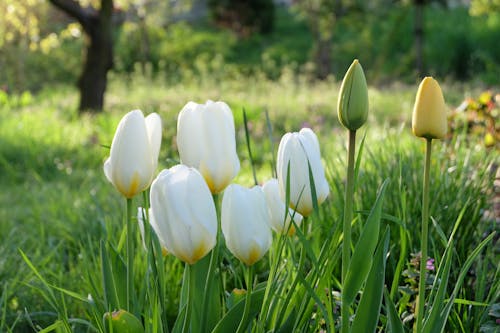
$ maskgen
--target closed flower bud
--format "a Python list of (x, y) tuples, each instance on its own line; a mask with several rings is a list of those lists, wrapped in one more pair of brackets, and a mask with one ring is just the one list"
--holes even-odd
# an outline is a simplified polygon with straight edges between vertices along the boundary
[(295, 227), (291, 222), (291, 217), (293, 216), (294, 223), (299, 227), (303, 218), (302, 215), (290, 208), (286, 208), (285, 204), (281, 197), (280, 192), (279, 184), (277, 179), (273, 178), (265, 183), (262, 188), (265, 195), (270, 217), (270, 224), (273, 230), (279, 233), (287, 233), (292, 236), (295, 232)]
[(118, 310), (111, 313), (107, 312), (104, 314), (103, 319), (105, 331), (109, 333), (144, 333), (144, 329), (142, 324), (139, 319), (130, 313), (124, 310)]
[(314, 208), (311, 189), (311, 181), (309, 175), (309, 164), (311, 169), (316, 191), (317, 203), (320, 204), (325, 200), (329, 193), (329, 186), (325, 176), (321, 160), (319, 143), (316, 136), (312, 130), (308, 128), (302, 128), (300, 132), (288, 133), (283, 136), (280, 142), (278, 150), (277, 167), (277, 173), (281, 197), (284, 202), (286, 195), (286, 188), (288, 173), (286, 173), (290, 164), (290, 206), (304, 216), (309, 216)]
[(172, 254), (186, 263), (193, 264), (206, 255), (216, 245), (217, 225), (217, 220), (215, 207), (211, 193), (201, 174), (196, 169), (181, 165), (177, 165), (167, 170), (163, 170), (153, 182), (150, 193), (150, 197), (152, 217), (150, 222), (162, 245)]
[(250, 189), (245, 188), (239, 185), (231, 184), (225, 191), (223, 196), (221, 216), (221, 224), (227, 247), (233, 255), (248, 266), (252, 265), (263, 257), (270, 247), (272, 239), (272, 233), (270, 227), (269, 215), (264, 194), (260, 186), (256, 186)]
[(117, 190), (127, 198), (131, 198), (149, 187), (153, 178), (157, 165), (161, 142), (161, 120), (157, 113), (153, 113), (145, 118), (140, 110), (134, 110), (125, 115), (121, 120), (116, 131), (111, 145), (110, 156), (105, 162), (104, 167), (104, 171), (107, 178), (115, 187)]
[(338, 117), (341, 124), (347, 129), (354, 131), (358, 129), (366, 122), (368, 114), (368, 92), (366, 80), (362, 67), (357, 59), (355, 59), (344, 76), (341, 86), (338, 99)]
[(240, 163), (236, 152), (235, 129), (232, 112), (226, 103), (220, 101), (216, 102), (211, 101), (207, 101), (206, 104), (199, 104), (192, 102), (187, 103), (181, 111), (178, 118), (177, 129), (177, 142), (181, 163), (198, 169), (205, 179), (212, 193), (218, 193), (224, 190), (228, 186), (239, 171), (240, 167)]
[(412, 119), (412, 129), (415, 136), (430, 139), (441, 139), (445, 137), (447, 130), (447, 124), (446, 107), (443, 95), (440, 87), (437, 81), (431, 77), (425, 77), (421, 83), (418, 89), (415, 102)]

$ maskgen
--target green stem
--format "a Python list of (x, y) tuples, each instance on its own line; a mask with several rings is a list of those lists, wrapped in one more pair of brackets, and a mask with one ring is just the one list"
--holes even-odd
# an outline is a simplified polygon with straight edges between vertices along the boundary
[[(296, 287), (299, 281), (299, 275), (304, 271), (305, 263), (305, 254), (304, 247), (303, 243), (300, 249), (299, 261), (298, 266), (295, 265), (295, 261), (292, 257), (294, 267), (298, 267), (295, 277), (293, 279), (291, 286), (288, 288), (287, 293), (285, 300), (282, 304), (281, 309), (277, 318), (278, 322), (278, 327), (281, 326), (282, 322), (285, 318), (285, 314), (289, 307), (291, 299), (295, 292)], [(301, 228), (306, 229), (305, 224), (306, 226), (308, 217), (304, 217), (304, 219)], [(288, 237), (288, 245), (291, 247), (290, 239)]]
[(253, 266), (248, 266), (246, 270), (246, 279), (247, 289), (245, 303), (244, 311), (243, 316), (237, 329), (236, 333), (241, 333), (245, 331), (248, 326), (247, 322), (250, 311), (251, 299), (252, 288), (253, 282)]
[(214, 282), (214, 276), (216, 267), (219, 265), (219, 250), (221, 227), (220, 215), (219, 198), (218, 194), (213, 194), (213, 198), (216, 209), (217, 220), (218, 222), (218, 227), (216, 239), (216, 246), (212, 249), (207, 276), (205, 282), (205, 291), (203, 295), (202, 306), (201, 323), (200, 327), (206, 327), (207, 315), (209, 311), (208, 306), (209, 302), (209, 298), (212, 293), (212, 289)]
[(132, 217), (132, 198), (127, 198), (126, 222), (127, 232), (126, 230), (127, 236), (127, 311), (131, 311), (132, 307), (132, 302), (134, 286), (134, 275), (133, 271), (134, 255), (133, 232)]
[(192, 266), (186, 262), (185, 269), (187, 272), (188, 281), (187, 294), (187, 305), (186, 313), (184, 319), (182, 331), (184, 333), (186, 333), (190, 331), (191, 314), (193, 306), (194, 290), (194, 276)]
[[(355, 149), (356, 131), (349, 130), (348, 154), (347, 175), (347, 180), (345, 192), (344, 204), (343, 227), (342, 265), (342, 285), (344, 286), (348, 270), (350, 259), (351, 233), (351, 225), (353, 217), (354, 174), (355, 160)], [(341, 309), (342, 327), (342, 333), (349, 333), (349, 306), (342, 301)]]
[(428, 230), (429, 208), (429, 178), (431, 154), (432, 139), (428, 138), (426, 141), (426, 150), (424, 174), (422, 204), (422, 219), (421, 242), (421, 255), (420, 266), (419, 287), (418, 302), (416, 326), (416, 332), (418, 333), (422, 331), (425, 302), (426, 271), (426, 267), (428, 248)]

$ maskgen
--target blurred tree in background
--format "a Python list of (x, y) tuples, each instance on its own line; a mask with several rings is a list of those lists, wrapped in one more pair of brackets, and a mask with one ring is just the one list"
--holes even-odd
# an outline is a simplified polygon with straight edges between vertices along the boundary
[[(102, 99), (97, 91), (105, 88), (105, 73), (126, 80), (135, 73), (169, 82), (201, 80), (208, 77), (220, 80), (230, 77), (256, 75), (277, 81), (285, 73), (313, 80), (330, 76), (339, 79), (354, 58), (359, 58), (370, 81), (375, 84), (397, 81), (414, 83), (419, 74), (462, 80), (475, 80), (498, 85), (500, 74), (500, 14), (498, 1), (472, 0), (469, 6), (460, 1), (412, 0), (283, 0), (277, 1), (181, 0), (0, 0), (0, 10), (5, 14), (0, 20), (0, 89), (7, 92), (38, 91), (79, 81), (82, 86), (86, 66), (99, 70), (101, 79), (88, 79), (92, 98), (98, 102), (84, 103), (84, 93), (79, 108), (102, 108)], [(88, 66), (92, 39), (99, 40), (93, 44), (102, 46), (98, 66)], [(77, 8), (71, 12), (63, 8), (63, 4)], [(420, 7), (425, 15), (418, 14)]]
[(275, 6), (273, 0), (208, 0), (208, 6), (215, 23), (221, 26), (230, 28), (242, 37), (247, 36), (255, 32), (266, 34), (270, 33), (273, 29), (274, 22)]
[(80, 90), (80, 98), (79, 111), (101, 111), (104, 104), (104, 95), (107, 84), (107, 74), (113, 65), (113, 36), (114, 24), (112, 17), (114, 10), (113, 0), (101, 0), (98, 5), (88, 5), (84, 7), (82, 4), (74, 0), (48, 0), (55, 6), (77, 21), (81, 26), (85, 32), (87, 39), (84, 66), (78, 82), (78, 86)]

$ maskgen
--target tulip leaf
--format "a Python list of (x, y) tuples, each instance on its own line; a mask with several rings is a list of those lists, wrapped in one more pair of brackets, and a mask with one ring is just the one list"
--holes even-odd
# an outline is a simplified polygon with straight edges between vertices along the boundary
[[(493, 232), (485, 238), (472, 252), (463, 265), (452, 293), (445, 307), (441, 311), (441, 307), (444, 303), (444, 299), (438, 299), (437, 295), (431, 309), (431, 313), (424, 324), (423, 331), (424, 333), (437, 332), (443, 332), (446, 322), (454, 302), (454, 301), (471, 266), (474, 261), (483, 249), (493, 238), (497, 232)], [(437, 275), (435, 279), (439, 279)]]
[(254, 179), (254, 185), (258, 185), (258, 180), (257, 180), (255, 164), (253, 160), (253, 158), (251, 148), (249, 131), (248, 126), (248, 121), (246, 112), (245, 108), (242, 108), (243, 118), (245, 133), (246, 143), (249, 156), (249, 160), (251, 165), (253, 177)]
[(312, 170), (309, 160), (307, 161), (308, 165), (308, 174), (310, 186), (311, 198), (313, 206), (313, 209), (316, 213), (318, 210), (318, 204), (317, 193)]
[(375, 332), (379, 318), (382, 301), (382, 297), (384, 288), (385, 272), (387, 254), (389, 245), (390, 235), (389, 227), (387, 227), (381, 239), (373, 259), (373, 263), (371, 269), (367, 278), (364, 290), (352, 324), (352, 332)]
[[(206, 323), (208, 330), (214, 327), (220, 317), (220, 310), (221, 308), (219, 296), (219, 291), (218, 287), (220, 282), (218, 275), (215, 275), (209, 283), (212, 283), (211, 289), (211, 295), (206, 295), (209, 303), (206, 310), (203, 309), (203, 301), (194, 302), (191, 314), (191, 330), (194, 332), (198, 332), (202, 331), (200, 327), (202, 320), (203, 311), (208, 311), (206, 318), (208, 319)], [(191, 266), (192, 273), (195, 280), (193, 294), (196, 295), (205, 295), (206, 280), (210, 264), (211, 255), (207, 255)], [(180, 314), (188, 302), (188, 284), (189, 278), (185, 269), (183, 277), (183, 281), (181, 291), (181, 297), (179, 305), (179, 313), (177, 321), (181, 318)]]
[(271, 162), (272, 176), (273, 178), (277, 178), (276, 166), (275, 153), (275, 147), (274, 149), (275, 144), (274, 141), (272, 124), (270, 119), (268, 109), (266, 108), (265, 107), (264, 111), (266, 119), (267, 128), (269, 139), (271, 155), (272, 159)]
[[(237, 329), (243, 316), (245, 304), (245, 298), (235, 304), (225, 315), (218, 323), (212, 331), (214, 333), (236, 332)], [(247, 322), (243, 324), (249, 325), (253, 319), (258, 313), (260, 311), (264, 296), (265, 292), (265, 287), (263, 284), (260, 288), (256, 288), (250, 295), (250, 312), (247, 318)]]
[(385, 304), (387, 313), (388, 331), (390, 333), (405, 333), (404, 329), (403, 324), (399, 316), (395, 306), (386, 288), (384, 288), (384, 292)]
[(373, 259), (373, 254), (377, 245), (379, 232), (383, 200), (386, 188), (390, 180), (386, 179), (380, 188), (377, 198), (368, 218), (353, 252), (346, 276), (346, 281), (343, 287), (342, 294), (342, 301), (350, 306), (354, 300), (363, 283), (366, 279), (371, 268)]
[(125, 264), (119, 255), (112, 246), (106, 246), (105, 242), (101, 240), (101, 268), (103, 289), (105, 298), (106, 307), (112, 310), (123, 308), (126, 304), (127, 295), (126, 294), (127, 289), (126, 286), (126, 269)]
[(367, 131), (365, 130), (363, 137), (361, 141), (358, 149), (358, 153), (356, 157), (355, 163), (354, 176), (354, 188), (358, 187), (357, 186), (357, 181), (359, 173), (361, 159), (363, 152), (366, 139)]
[(277, 329), (276, 333), (288, 333), (293, 331), (294, 322), (297, 314), (296, 311), (295, 307), (294, 307), (283, 324), (282, 326)]
[(185, 304), (180, 310), (173, 327), (171, 332), (174, 333), (181, 333), (182, 331), (184, 320), (184, 319), (187, 314), (187, 304)]

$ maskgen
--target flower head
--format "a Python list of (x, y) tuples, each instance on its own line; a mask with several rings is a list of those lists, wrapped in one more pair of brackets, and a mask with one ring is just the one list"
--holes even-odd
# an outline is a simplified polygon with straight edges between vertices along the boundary
[(270, 247), (272, 239), (272, 235), (270, 227), (269, 215), (264, 194), (260, 186), (256, 186), (250, 189), (245, 188), (239, 185), (232, 184), (227, 187), (224, 193), (222, 204), (221, 218), (222, 230), (226, 241), (226, 245), (233, 255), (248, 266), (252, 265), (263, 257)]
[(440, 87), (437, 81), (431, 77), (425, 77), (422, 81), (419, 86), (415, 102), (412, 119), (412, 129), (415, 136), (430, 139), (441, 139), (445, 137), (447, 130), (447, 124), (446, 107), (443, 95)]
[(211, 193), (202, 176), (196, 169), (181, 164), (168, 169), (163, 170), (153, 182), (151, 188), (150, 197), (152, 217), (150, 222), (162, 245), (171, 253), (182, 261), (193, 264), (203, 257), (215, 246), (217, 231), (217, 220), (215, 207)]
[(272, 229), (279, 233), (287, 233), (292, 236), (295, 232), (295, 228), (293, 224), (291, 224), (292, 217), (296, 225), (299, 227), (303, 218), (301, 214), (290, 208), (286, 207), (284, 202), (281, 197), (280, 192), (279, 184), (277, 179), (273, 178), (263, 184), (262, 188), (265, 195), (270, 217), (270, 222)]
[[(290, 168), (290, 186), (289, 190), (291, 207), (304, 216), (310, 215), (314, 207), (311, 186), (311, 180), (314, 181), (317, 199), (317, 203), (320, 204), (325, 200), (329, 193), (329, 186), (325, 176), (321, 160), (319, 143), (316, 136), (312, 130), (308, 128), (302, 128), (300, 132), (288, 133), (283, 136), (280, 142), (278, 150), (277, 167), (277, 173), (281, 197), (284, 202), (286, 195), (286, 187), (288, 175), (288, 165)], [(309, 166), (313, 177), (310, 179)]]
[(119, 192), (127, 198), (131, 198), (149, 187), (153, 178), (157, 165), (161, 142), (161, 120), (157, 113), (153, 113), (144, 118), (143, 113), (139, 110), (135, 110), (126, 114), (121, 120), (116, 131), (111, 145), (110, 156), (105, 162), (104, 167), (104, 171), (107, 178), (115, 187)]
[(240, 163), (236, 151), (235, 130), (232, 112), (226, 103), (220, 101), (216, 102), (208, 101), (204, 104), (199, 104), (192, 102), (187, 103), (181, 111), (178, 118), (177, 129), (177, 141), (181, 162), (184, 164), (198, 169), (205, 179), (212, 193), (218, 193), (224, 190), (238, 173), (240, 168)]
[(340, 89), (338, 101), (338, 117), (341, 124), (346, 128), (354, 131), (361, 127), (366, 121), (368, 114), (368, 92), (366, 80), (362, 67), (357, 59), (355, 59), (349, 68), (345, 75)]

